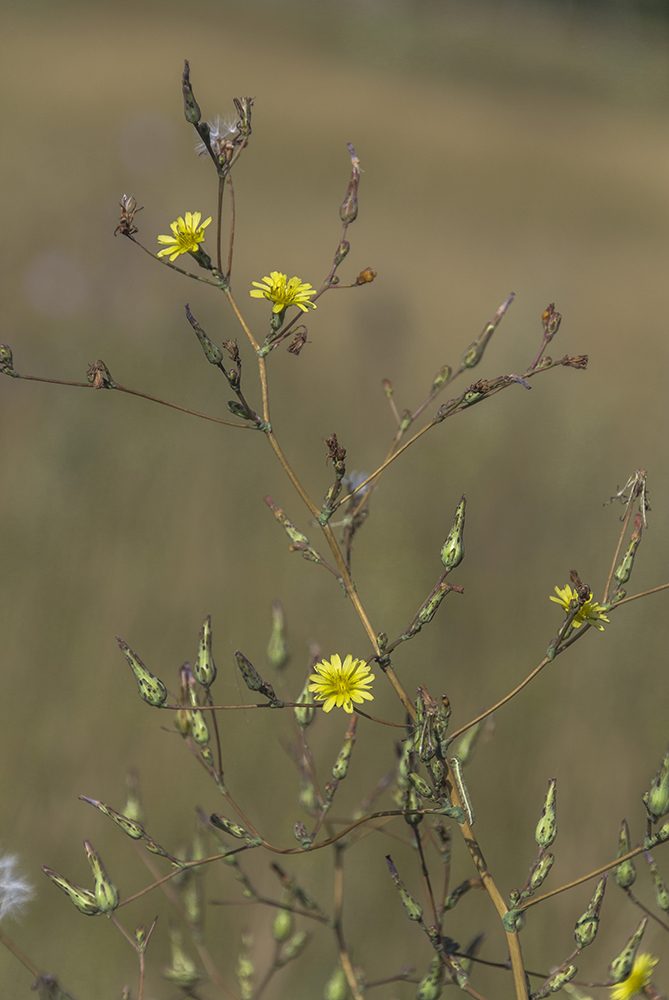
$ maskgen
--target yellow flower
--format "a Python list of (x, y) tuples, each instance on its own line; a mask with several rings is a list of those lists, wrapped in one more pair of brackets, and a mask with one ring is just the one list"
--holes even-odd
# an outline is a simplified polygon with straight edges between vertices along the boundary
[(316, 291), (309, 283), (303, 283), (296, 275), (287, 281), (287, 275), (277, 271), (272, 271), (269, 276), (265, 276), (261, 282), (252, 282), (255, 288), (249, 292), (251, 297), (266, 298), (274, 303), (273, 312), (279, 313), (289, 306), (294, 305), (304, 312), (308, 312), (308, 307), (317, 308), (316, 304), (310, 301), (310, 296), (314, 295)]
[[(601, 631), (604, 627), (602, 622), (609, 622), (603, 607), (592, 599), (592, 593), (590, 593), (588, 599), (580, 608), (572, 622), (573, 627), (580, 627), (584, 622), (594, 626)], [(550, 600), (561, 605), (566, 612), (570, 612), (570, 603), (578, 598), (578, 594), (568, 583), (562, 590), (556, 586), (555, 590), (558, 596), (550, 596)]]
[(161, 235), (157, 237), (159, 243), (167, 245), (156, 255), (160, 257), (170, 254), (170, 261), (174, 261), (180, 254), (191, 253), (197, 251), (200, 243), (204, 241), (205, 237), (204, 230), (212, 221), (211, 216), (200, 225), (201, 212), (186, 212), (185, 217), (180, 217), (170, 224), (173, 236)]
[(636, 956), (631, 974), (627, 979), (611, 988), (611, 1000), (628, 1000), (643, 991), (650, 982), (653, 969), (659, 960), (649, 953), (644, 953)]
[(373, 695), (367, 690), (374, 678), (367, 663), (347, 654), (343, 666), (339, 655), (335, 654), (328, 660), (324, 660), (315, 666), (316, 673), (310, 675), (308, 689), (312, 692), (318, 700), (324, 701), (323, 710), (328, 713), (333, 707), (343, 708), (349, 714), (353, 712), (353, 701), (359, 704), (366, 700), (373, 700)]

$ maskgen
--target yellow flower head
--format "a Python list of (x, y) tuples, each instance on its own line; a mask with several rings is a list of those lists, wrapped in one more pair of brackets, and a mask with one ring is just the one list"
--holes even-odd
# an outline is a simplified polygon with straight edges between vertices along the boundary
[(659, 960), (649, 953), (644, 953), (636, 956), (632, 971), (628, 978), (611, 988), (611, 1000), (630, 1000), (642, 991), (650, 983), (653, 970)]
[[(584, 622), (594, 626), (601, 631), (604, 627), (602, 622), (610, 623), (602, 607), (592, 599), (591, 592), (588, 599), (580, 608), (572, 622), (573, 627), (580, 627)], [(558, 596), (550, 596), (550, 600), (561, 605), (566, 612), (570, 612), (570, 603), (578, 598), (578, 594), (568, 583), (562, 590), (556, 586), (555, 590)]]
[(164, 248), (157, 253), (158, 258), (170, 254), (170, 261), (174, 261), (180, 254), (191, 253), (197, 251), (200, 243), (204, 241), (205, 237), (204, 230), (212, 221), (211, 216), (200, 225), (201, 212), (186, 212), (184, 217), (180, 217), (170, 224), (173, 236), (161, 235), (157, 237), (159, 243), (166, 244)]
[(329, 660), (324, 660), (315, 666), (316, 673), (310, 675), (308, 688), (318, 700), (324, 701), (323, 710), (328, 713), (333, 707), (343, 708), (349, 714), (353, 712), (353, 701), (359, 704), (366, 700), (373, 700), (373, 696), (367, 689), (375, 678), (366, 662), (347, 655), (342, 666), (340, 656), (336, 654)]
[(287, 281), (287, 275), (273, 270), (269, 276), (265, 276), (261, 282), (252, 282), (255, 288), (249, 292), (251, 297), (266, 298), (274, 303), (273, 312), (279, 313), (289, 306), (294, 305), (304, 312), (308, 312), (308, 307), (317, 308), (316, 304), (310, 301), (310, 296), (314, 295), (316, 291), (309, 283), (303, 283), (296, 275)]

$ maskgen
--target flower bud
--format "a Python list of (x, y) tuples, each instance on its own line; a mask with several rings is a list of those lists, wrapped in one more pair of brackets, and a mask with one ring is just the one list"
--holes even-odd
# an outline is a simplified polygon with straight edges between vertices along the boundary
[(11, 377), (18, 377), (18, 373), (14, 370), (13, 361), (13, 357), (11, 349), (8, 345), (2, 344), (0, 347), (0, 373), (9, 375)]
[(529, 883), (529, 887), (532, 892), (536, 891), (547, 877), (554, 862), (554, 855), (550, 853), (545, 853), (533, 867)]
[(419, 775), (413, 772), (409, 772), (408, 777), (409, 782), (411, 783), (419, 795), (425, 798), (431, 799), (433, 798), (433, 794), (425, 780)]
[(194, 963), (188, 956), (183, 948), (183, 941), (181, 933), (176, 925), (170, 923), (170, 934), (171, 964), (163, 970), (163, 976), (190, 994), (201, 978)]
[(186, 120), (191, 124), (195, 125), (199, 123), (201, 119), (201, 112), (193, 93), (189, 75), (190, 71), (189, 62), (185, 60), (182, 78), (182, 86), (184, 102), (184, 111)]
[(191, 734), (196, 743), (200, 746), (205, 746), (209, 743), (210, 737), (209, 729), (205, 720), (203, 714), (200, 710), (193, 710), (191, 713)]
[(635, 517), (635, 526), (628, 549), (622, 561), (615, 571), (614, 577), (620, 587), (629, 581), (633, 567), (635, 555), (641, 540), (641, 535), (643, 528), (643, 517), (638, 513)]
[(408, 892), (399, 876), (390, 856), (386, 856), (386, 860), (391, 877), (400, 892), (400, 896), (409, 920), (418, 921), (422, 920), (423, 911), (421, 906), (414, 900)]
[(353, 747), (355, 743), (358, 715), (353, 715), (349, 723), (344, 742), (332, 770), (332, 775), (335, 781), (343, 780), (346, 776)]
[(293, 831), (295, 839), (299, 841), (303, 849), (307, 850), (310, 848), (313, 841), (313, 837), (308, 832), (305, 825), (300, 821), (296, 821), (294, 824)]
[[(615, 880), (618, 886), (624, 889), (630, 888), (634, 883), (636, 879), (636, 870), (633, 861), (630, 859), (615, 868)], [(629, 853), (631, 849), (629, 830), (626, 819), (623, 819), (621, 826), (619, 837), (619, 842), (618, 857), (622, 857)]]
[(669, 889), (660, 874), (656, 863), (649, 853), (645, 851), (645, 857), (650, 869), (651, 874), (653, 878), (656, 901), (659, 908), (666, 912), (669, 912)]
[(465, 513), (466, 499), (464, 493), (456, 509), (451, 529), (441, 550), (441, 560), (446, 572), (450, 572), (458, 566), (464, 557), (464, 544), (463, 540), (465, 521)]
[(240, 651), (236, 651), (235, 655), (239, 669), (247, 686), (250, 690), (259, 692), (273, 702), (277, 702), (276, 696), (273, 687), (262, 679), (255, 668), (251, 663)]
[(349, 224), (356, 220), (358, 212), (357, 195), (360, 176), (360, 171), (359, 160), (351, 143), (347, 144), (352, 163), (352, 173), (344, 200), (340, 208), (340, 218), (344, 224)]
[(443, 991), (443, 968), (440, 956), (436, 955), (432, 961), (428, 973), (420, 982), (416, 994), (416, 1000), (438, 1000)]
[(570, 964), (560, 969), (549, 978), (539, 989), (532, 993), (533, 1000), (542, 1000), (547, 997), (552, 993), (559, 992), (575, 975), (577, 971), (577, 967), (572, 964)]
[(613, 984), (617, 984), (628, 978), (633, 968), (635, 956), (640, 943), (648, 921), (647, 916), (642, 919), (633, 935), (630, 938), (622, 950), (609, 966), (609, 972), (610, 978)]
[(250, 838), (248, 832), (242, 827), (230, 821), (219, 814), (214, 813), (210, 815), (210, 822), (217, 828), (238, 839)]
[(580, 950), (588, 946), (595, 940), (598, 929), (599, 917), (607, 882), (607, 875), (605, 874), (598, 884), (587, 909), (577, 921), (574, 930), (574, 937)]
[(207, 614), (200, 632), (199, 641), (198, 655), (193, 672), (197, 680), (204, 688), (208, 690), (215, 680), (216, 674), (216, 668), (213, 660), (212, 645), (211, 616)]
[(56, 885), (66, 893), (79, 911), (86, 915), (99, 915), (101, 911), (94, 893), (77, 885), (46, 866), (42, 866), (42, 870), (51, 880)]
[(536, 828), (535, 837), (536, 842), (540, 848), (547, 848), (551, 846), (556, 838), (557, 834), (556, 809), (556, 779), (550, 779), (549, 786), (541, 818)]
[(95, 897), (100, 913), (112, 913), (118, 906), (120, 900), (118, 890), (109, 878), (98, 854), (87, 841), (83, 842), (94, 879), (94, 889)]
[(340, 265), (350, 251), (350, 243), (346, 240), (341, 240), (336, 251), (334, 259), (334, 264), (335, 268)]
[(282, 965), (289, 961), (296, 959), (303, 952), (310, 940), (310, 935), (305, 931), (297, 931), (284, 947), (281, 963)]
[(285, 618), (282, 605), (280, 601), (277, 600), (272, 603), (271, 612), (272, 629), (267, 651), (267, 657), (272, 667), (277, 671), (282, 669), (286, 664), (288, 660), (288, 651), (286, 639)]
[(479, 336), (468, 348), (463, 355), (461, 361), (460, 370), (472, 368), (476, 366), (482, 358), (489, 341), (501, 319), (513, 301), (516, 296), (512, 292), (505, 302), (500, 306), (492, 320), (485, 326), (482, 332)]
[(272, 923), (272, 937), (277, 943), (282, 943), (288, 940), (293, 932), (294, 924), (294, 915), (292, 911), (287, 909), (279, 909)]
[(186, 315), (189, 322), (197, 336), (201, 347), (206, 358), (209, 363), (221, 367), (224, 357), (222, 350), (212, 342), (190, 311), (188, 302), (185, 307)]
[(449, 365), (444, 365), (434, 378), (431, 388), (431, 393), (435, 393), (439, 389), (451, 378), (452, 373), (452, 369)]
[(324, 1000), (347, 1000), (349, 988), (343, 968), (339, 965), (331, 976), (326, 985), (323, 994)]
[(78, 798), (92, 805), (110, 818), (129, 836), (134, 839), (140, 839), (146, 834), (143, 825), (129, 817), (114, 810), (100, 801), (91, 799), (82, 795)]
[(664, 757), (660, 768), (653, 777), (650, 790), (643, 795), (643, 801), (650, 816), (656, 821), (669, 813), (669, 748)]
[(118, 644), (135, 676), (138, 685), (140, 696), (151, 706), (158, 707), (164, 704), (167, 699), (167, 690), (162, 681), (153, 675), (124, 641), (116, 637)]

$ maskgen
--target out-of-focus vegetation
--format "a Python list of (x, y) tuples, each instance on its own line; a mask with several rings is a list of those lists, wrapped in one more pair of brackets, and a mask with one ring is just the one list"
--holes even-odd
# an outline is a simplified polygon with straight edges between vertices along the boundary
[[(618, 5), (618, 15), (575, 4), (529, 5), (501, 2), (457, 4), (7, 4), (2, 37), (3, 342), (11, 343), (19, 371), (78, 381), (99, 357), (122, 384), (224, 417), (227, 398), (183, 317), (186, 301), (217, 342), (238, 334), (221, 296), (167, 272), (113, 233), (120, 195), (133, 193), (144, 208), (137, 221), (148, 246), (184, 210), (214, 214), (215, 190), (208, 164), (194, 156), (191, 129), (183, 122), (179, 78), (186, 57), (206, 113), (232, 114), (232, 96), (255, 95), (254, 138), (235, 177), (239, 217), (233, 286), (249, 320), (264, 331), (267, 311), (246, 296), (251, 282), (277, 268), (317, 285), (330, 267), (353, 142), (364, 170), (347, 274), (373, 265), (375, 284), (324, 298), (309, 321), (309, 343), (298, 359), (281, 351), (271, 355), (275, 428), (313, 496), (321, 496), (331, 480), (321, 439), (335, 431), (348, 450), (349, 467), (368, 471), (381, 461), (394, 429), (380, 379), (392, 378), (399, 408), (417, 403), (443, 363), (454, 363), (511, 290), (518, 295), (477, 372), (482, 377), (521, 371), (538, 351), (543, 308), (553, 300), (565, 319), (550, 353), (590, 354), (589, 371), (560, 370), (504, 393), (428, 435), (385, 475), (354, 551), (356, 582), (376, 628), (397, 633), (414, 613), (439, 572), (439, 550), (460, 494), (468, 494), (467, 555), (457, 574), (466, 596), (448, 600), (431, 626), (395, 658), (408, 691), (420, 683), (451, 698), (456, 727), (502, 695), (540, 660), (560, 618), (548, 597), (575, 567), (599, 596), (619, 531), (617, 508), (602, 505), (639, 466), (648, 469), (652, 514), (635, 567), (635, 591), (666, 582), (668, 540), (666, 280), (669, 252), (666, 26)], [(311, 640), (332, 651), (369, 655), (352, 610), (328, 575), (289, 553), (261, 497), (269, 493), (302, 528), (307, 520), (261, 435), (229, 432), (137, 399), (6, 379), (0, 384), (3, 702), (0, 845), (21, 854), (39, 892), (21, 925), (6, 928), (44, 971), (54, 972), (77, 998), (111, 999), (136, 976), (134, 955), (104, 920), (86, 920), (42, 877), (41, 863), (85, 881), (84, 836), (100, 851), (125, 897), (148, 880), (128, 841), (76, 797), (81, 793), (122, 808), (127, 767), (140, 768), (149, 830), (176, 848), (192, 834), (194, 803), (214, 811), (221, 804), (180, 743), (141, 702), (113, 637), (118, 633), (173, 687), (180, 663), (194, 656), (201, 618), (212, 613), (221, 700), (245, 698), (234, 671), (235, 648), (262, 664), (273, 598), (283, 599), (290, 631), (292, 691), (301, 690)], [(666, 598), (660, 594), (622, 609), (603, 633), (589, 635), (498, 716), (492, 744), (480, 747), (469, 778), (481, 844), (505, 891), (523, 881), (535, 852), (533, 835), (548, 777), (559, 777), (560, 828), (552, 886), (612, 859), (622, 816), (643, 836), (641, 797), (667, 743)], [(281, 747), (283, 721), (227, 713), (223, 738), (229, 783), (259, 827), (272, 825), (287, 842), (299, 813), (297, 775)], [(415, 942), (383, 868), (387, 842), (380, 833), (364, 840), (348, 871), (347, 931), (371, 978), (382, 978), (430, 947)], [(590, 899), (587, 885), (534, 911), (524, 934), (529, 964), (548, 969), (571, 949), (573, 923)], [(599, 941), (583, 957), (579, 977), (598, 980), (638, 917), (611, 885)], [(361, 760), (379, 777), (392, 765), (385, 739), (363, 726), (340, 809), (352, 809), (367, 791)], [(336, 960), (326, 938), (271, 994), (317, 997)], [(242, 919), (260, 941), (271, 919), (259, 909), (213, 908), (211, 930), (234, 964)], [(156, 893), (136, 904), (132, 924), (161, 918), (152, 948), (154, 970), (166, 961), (166, 902)], [(487, 898), (473, 894), (455, 913), (463, 941), (492, 923)], [(328, 716), (312, 742), (323, 770), (330, 766), (344, 731)], [(3, 996), (28, 996), (29, 976), (8, 954), (0, 953)], [(329, 878), (309, 856), (300, 862), (315, 895), (330, 893)], [(227, 869), (209, 883), (209, 897), (239, 898)], [(392, 693), (376, 682), (375, 715), (398, 714)], [(512, 995), (483, 969), (476, 983), (484, 995)], [(666, 954), (665, 932), (650, 926), (643, 946)], [(471, 875), (469, 858), (456, 846), (454, 883)], [(504, 961), (504, 944), (497, 935), (489, 956)], [(385, 996), (412, 996), (412, 987), (393, 987)], [(667, 989), (666, 957), (655, 980)], [(149, 995), (168, 995), (156, 976)]]

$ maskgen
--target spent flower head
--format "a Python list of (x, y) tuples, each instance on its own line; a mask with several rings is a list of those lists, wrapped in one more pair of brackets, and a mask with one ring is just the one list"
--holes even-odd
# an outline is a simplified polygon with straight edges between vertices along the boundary
[[(604, 609), (601, 605), (592, 599), (592, 593), (590, 593), (588, 599), (579, 609), (572, 622), (573, 627), (579, 627), (585, 623), (595, 626), (600, 631), (604, 629), (602, 622), (609, 622)], [(571, 601), (578, 601), (578, 593), (568, 584), (562, 589), (555, 587), (557, 597), (550, 595), (550, 600), (561, 605), (565, 611), (569, 613)]]
[(16, 856), (8, 854), (0, 856), (0, 921), (7, 916), (16, 916), (22, 912), (34, 895), (34, 886), (18, 871), (18, 860)]
[(310, 283), (303, 283), (299, 277), (295, 276), (288, 280), (286, 274), (277, 271), (273, 271), (260, 282), (253, 281), (254, 288), (249, 293), (251, 297), (266, 298), (274, 303), (273, 312), (280, 313), (289, 306), (294, 305), (304, 312), (308, 312), (308, 307), (317, 308), (316, 304), (310, 301), (310, 296), (314, 295), (316, 291)]
[(335, 654), (328, 660), (324, 660), (314, 666), (315, 673), (310, 675), (308, 688), (318, 700), (324, 701), (323, 710), (328, 713), (333, 707), (343, 708), (349, 714), (353, 712), (353, 701), (359, 704), (366, 700), (373, 700), (373, 696), (367, 689), (375, 678), (366, 662), (347, 655), (343, 664), (339, 655)]
[[(234, 149), (234, 143), (231, 141), (238, 131), (238, 128), (233, 119), (223, 119), (217, 115), (213, 122), (208, 122), (209, 130), (209, 142), (214, 153), (218, 156), (224, 155), (229, 147), (230, 150)], [(196, 153), (200, 156), (204, 155), (208, 152), (206, 144), (202, 141), (196, 144), (195, 149)]]
[(628, 978), (611, 988), (611, 1000), (630, 1000), (638, 994), (643, 992), (645, 988), (650, 983), (653, 970), (659, 960), (649, 953), (643, 953), (636, 956), (632, 970)]
[(184, 217), (180, 217), (170, 224), (173, 236), (161, 235), (157, 237), (159, 243), (166, 244), (164, 248), (157, 253), (158, 258), (170, 254), (170, 261), (174, 261), (180, 254), (198, 252), (199, 244), (203, 242), (205, 238), (204, 230), (212, 221), (211, 216), (200, 225), (201, 212), (186, 212)]

